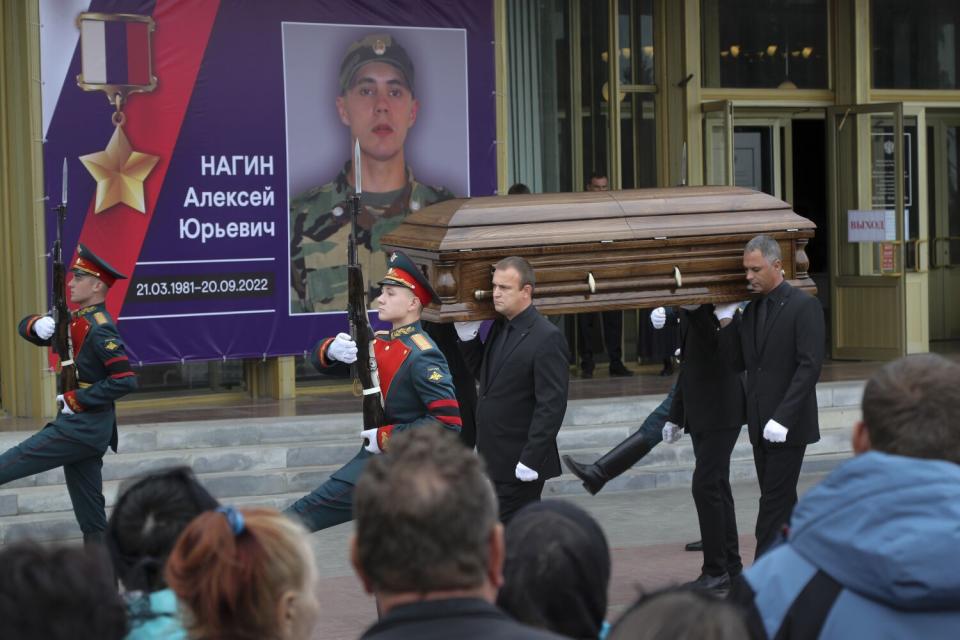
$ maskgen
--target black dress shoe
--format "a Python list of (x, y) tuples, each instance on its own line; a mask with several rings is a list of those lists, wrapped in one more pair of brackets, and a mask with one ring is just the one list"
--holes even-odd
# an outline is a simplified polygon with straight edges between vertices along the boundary
[(729, 575), (726, 572), (717, 576), (713, 576), (703, 573), (695, 580), (687, 583), (682, 586), (686, 588), (715, 592), (721, 592), (729, 590), (731, 583)]
[(632, 371), (626, 368), (622, 361), (618, 360), (613, 360), (609, 366), (609, 371), (611, 376), (620, 377), (630, 377), (634, 375)]
[(699, 552), (703, 550), (702, 540), (692, 542), (688, 543), (684, 546), (685, 551), (694, 552)]

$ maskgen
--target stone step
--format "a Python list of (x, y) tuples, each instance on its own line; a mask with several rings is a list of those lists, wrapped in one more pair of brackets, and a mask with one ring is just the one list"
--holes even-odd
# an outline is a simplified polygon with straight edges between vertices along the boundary
[[(172, 466), (189, 465), (215, 496), (227, 502), (283, 508), (324, 481), (332, 471), (351, 458), (358, 450), (357, 427), (362, 421), (359, 413), (313, 416), (127, 425), (121, 427), (120, 454), (108, 453), (103, 460), (104, 493), (109, 510), (123, 481)], [(41, 540), (72, 540), (80, 537), (60, 468), (6, 484), (0, 491), (0, 543), (28, 535)], [(557, 442), (561, 452), (584, 462), (592, 462), (637, 429), (649, 413), (662, 401), (660, 395), (571, 401)], [(850, 455), (849, 432), (858, 417), (863, 382), (818, 384), (822, 441), (808, 448), (804, 471), (817, 465), (831, 468)], [(607, 485), (604, 491), (628, 491), (689, 484), (695, 457), (688, 437), (675, 444), (657, 446), (638, 465)], [(751, 446), (744, 429), (732, 454), (731, 479), (754, 478)], [(546, 495), (574, 495), (584, 493), (579, 481), (564, 469), (564, 475), (547, 483)], [(0, 433), (0, 451), (21, 442), (30, 432)]]
[[(229, 499), (241, 497), (253, 497), (298, 492), (303, 495), (323, 483), (332, 472), (339, 468), (339, 464), (234, 472), (207, 473), (199, 476), (204, 486), (218, 499)], [(69, 495), (65, 485), (56, 484), (16, 489), (0, 489), (0, 516), (8, 516), (67, 511), (72, 509)], [(102, 484), (107, 509), (113, 508), (119, 490), (128, 480), (108, 480)]]
[[(602, 490), (604, 493), (640, 491), (664, 488), (690, 487), (693, 471), (692, 465), (645, 465), (639, 464), (606, 484)], [(800, 474), (823, 474), (831, 471), (844, 461), (852, 457), (852, 453), (837, 453), (817, 454), (807, 451)], [(547, 482), (545, 486), (544, 496), (557, 497), (568, 495), (581, 495), (586, 492), (578, 478), (564, 469), (564, 474)], [(752, 458), (731, 459), (730, 474), (730, 482), (751, 480), (756, 482), (756, 471)]]
[[(0, 517), (0, 545), (24, 539), (30, 539), (40, 542), (72, 543), (82, 540), (82, 534), (71, 510)], [(224, 503), (242, 507), (255, 506), (270, 507), (281, 511), (305, 493), (303, 491), (265, 496), (248, 496), (225, 499)], [(111, 509), (107, 510), (109, 516)]]
[[(230, 446), (202, 447), (199, 442), (187, 443), (184, 448), (141, 452), (107, 453), (104, 458), (103, 479), (107, 481), (137, 477), (159, 469), (183, 465), (191, 466), (197, 474), (291, 468), (305, 466), (342, 464), (357, 452), (359, 443), (353, 434), (337, 437), (327, 436), (320, 440), (296, 441), (293, 437), (304, 435), (295, 424), (292, 435), (272, 434), (275, 443), (247, 444)], [(621, 423), (562, 427), (558, 436), (558, 447), (564, 452), (582, 456), (588, 454), (598, 457), (639, 428), (638, 420)], [(823, 441), (818, 447), (834, 446), (835, 440), (847, 441), (850, 427), (860, 414), (849, 407), (821, 411)], [(0, 516), (10, 510), (4, 504), (4, 498), (11, 490), (64, 484), (62, 467), (10, 482), (0, 490)], [(665, 447), (656, 447), (652, 461), (666, 456), (668, 463), (676, 462), (675, 457), (687, 454), (687, 460), (692, 462), (692, 448), (682, 440), (670, 454)], [(746, 442), (746, 430), (741, 435), (741, 442)]]
[[(61, 511), (0, 517), (0, 545), (27, 538), (43, 542), (75, 542), (82, 537), (72, 512), (69, 508)], [(603, 488), (604, 493), (617, 492), (637, 492), (637, 499), (642, 500), (643, 491), (667, 488), (689, 487), (692, 476), (692, 468), (687, 465), (645, 468), (639, 465), (609, 483)], [(263, 506), (283, 510), (312, 487), (308, 481), (303, 490), (265, 495), (252, 495), (222, 498), (222, 502), (242, 507)], [(544, 497), (560, 497), (583, 495), (585, 491), (576, 477), (566, 473), (545, 483)], [(848, 458), (850, 454), (808, 454), (803, 463), (802, 474), (826, 474)], [(731, 464), (731, 482), (757, 480), (752, 460), (733, 460)], [(216, 494), (215, 485), (208, 484), (209, 476), (201, 477), (201, 482)], [(316, 479), (321, 481), (329, 471), (316, 470)]]

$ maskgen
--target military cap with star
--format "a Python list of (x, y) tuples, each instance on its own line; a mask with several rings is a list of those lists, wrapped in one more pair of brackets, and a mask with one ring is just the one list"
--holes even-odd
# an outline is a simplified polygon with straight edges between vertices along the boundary
[(341, 64), (339, 76), (341, 91), (346, 92), (352, 85), (356, 72), (364, 65), (373, 62), (383, 62), (391, 65), (398, 69), (404, 77), (409, 91), (414, 92), (414, 66), (406, 51), (391, 36), (384, 34), (372, 34), (352, 43), (348, 48)]
[(440, 299), (421, 270), (407, 255), (399, 251), (395, 251), (389, 256), (387, 273), (382, 280), (377, 283), (381, 286), (389, 285), (404, 287), (411, 290), (425, 307), (431, 302), (440, 303)]
[(110, 288), (118, 279), (125, 279), (128, 277), (115, 269), (108, 263), (82, 244), (79, 244), (76, 259), (71, 267), (71, 271), (95, 276)]

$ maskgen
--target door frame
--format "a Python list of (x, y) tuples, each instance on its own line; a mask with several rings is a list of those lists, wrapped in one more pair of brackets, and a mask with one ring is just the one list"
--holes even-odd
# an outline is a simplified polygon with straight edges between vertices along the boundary
[[(906, 313), (906, 275), (903, 231), (904, 227), (904, 186), (903, 182), (904, 154), (904, 119), (902, 102), (833, 106), (827, 108), (828, 197), (830, 233), (831, 309), (831, 351), (833, 359), (889, 360), (905, 355), (907, 350)], [(894, 167), (894, 218), (895, 232), (893, 241), (859, 243), (857, 272), (864, 268), (875, 268), (876, 256), (886, 250), (892, 251), (893, 272), (866, 275), (841, 273), (841, 267), (845, 264), (840, 252), (847, 247), (847, 209), (840, 202), (841, 183), (854, 184), (851, 193), (856, 210), (873, 210), (872, 173), (871, 118), (877, 115), (890, 117), (893, 121)], [(856, 125), (854, 148), (841, 153), (839, 133), (847, 123), (853, 121)], [(880, 251), (864, 251), (865, 245), (880, 245), (872, 248)]]

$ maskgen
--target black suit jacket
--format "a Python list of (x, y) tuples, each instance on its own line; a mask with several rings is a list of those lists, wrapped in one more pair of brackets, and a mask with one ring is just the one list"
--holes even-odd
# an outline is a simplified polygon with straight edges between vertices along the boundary
[(541, 481), (558, 476), (561, 472), (556, 440), (566, 409), (569, 377), (568, 352), (565, 340), (558, 328), (531, 306), (513, 319), (512, 335), (499, 354), (493, 368), (489, 364), (489, 351), (506, 327), (506, 320), (502, 317), (495, 322), (485, 344), (478, 339), (460, 343), (465, 359), (479, 382), (476, 422), (477, 428), (477, 449), (485, 459), (491, 479), (500, 483), (516, 482), (515, 469), (518, 462), (538, 472)]
[(769, 294), (776, 302), (768, 311), (765, 330), (757, 337), (757, 307), (759, 300), (749, 303), (743, 315), (740, 333), (741, 364), (746, 371), (746, 397), (747, 419), (751, 441), (755, 446), (761, 442), (764, 425), (771, 418), (788, 429), (787, 441), (779, 446), (801, 446), (819, 441), (818, 409), (816, 391), (824, 354), (825, 330), (822, 309), (819, 300), (785, 283)]
[(446, 640), (453, 638), (460, 640), (482, 640), (493, 639), (516, 640), (561, 640), (560, 636), (547, 631), (526, 626), (516, 621), (495, 606), (483, 600), (471, 598), (425, 600), (395, 607), (361, 636), (361, 640)]
[(681, 426), (689, 433), (698, 433), (741, 428), (745, 421), (744, 398), (740, 375), (733, 370), (731, 357), (727, 349), (722, 349), (722, 341), (735, 340), (740, 330), (740, 313), (736, 314), (731, 322), (725, 327), (721, 327), (713, 312), (714, 305), (705, 304), (692, 311), (680, 310), (681, 358), (682, 362), (673, 401), (670, 409), (669, 420)]

